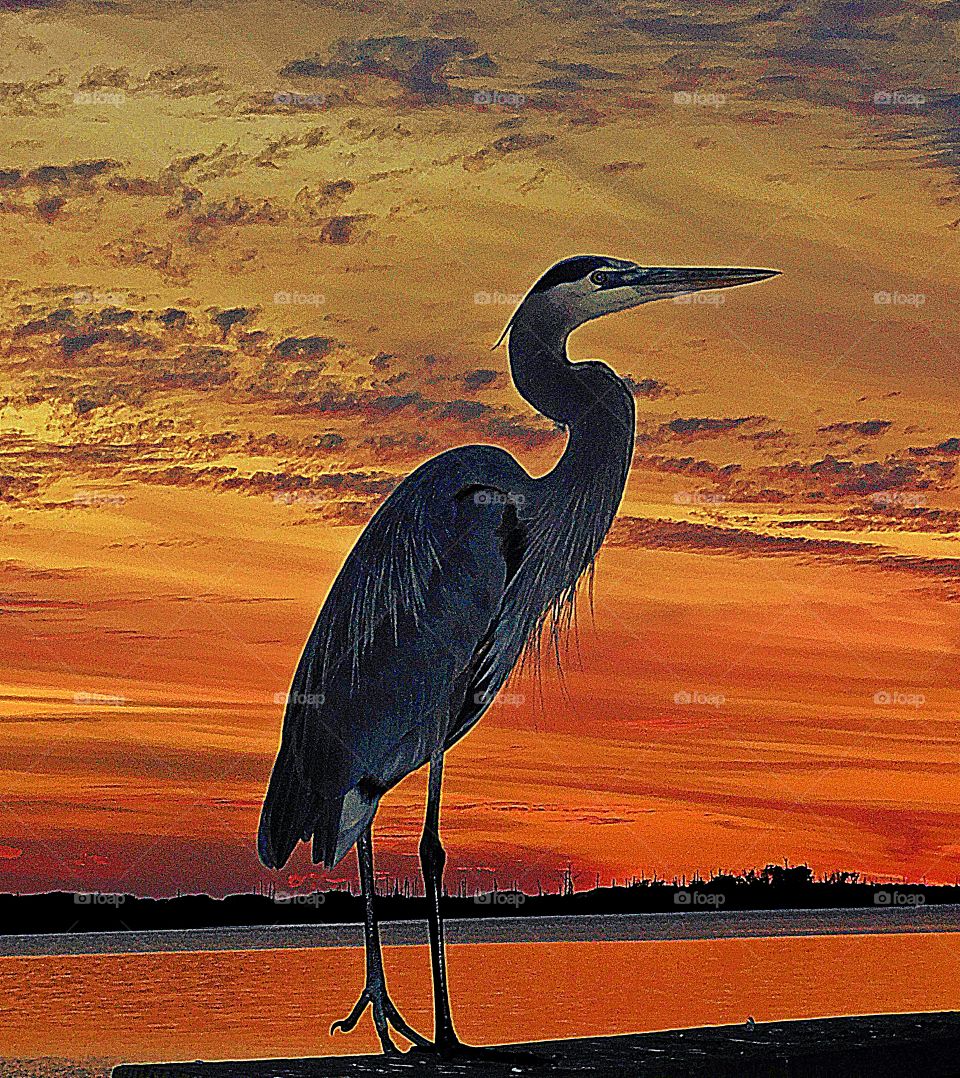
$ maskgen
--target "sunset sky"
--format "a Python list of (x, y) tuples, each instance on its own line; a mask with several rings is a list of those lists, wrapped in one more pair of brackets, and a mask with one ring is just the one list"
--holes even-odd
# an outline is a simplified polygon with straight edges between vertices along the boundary
[[(354, 874), (353, 856), (327, 876), (301, 851), (279, 876), (257, 866), (254, 833), (293, 665), (334, 574), (371, 513), (403, 475), (435, 452), (476, 441), (504, 446), (537, 475), (557, 460), (564, 439), (515, 392), (496, 340), (519, 296), (553, 260), (585, 251), (658, 264), (771, 266), (783, 271), (775, 281), (599, 320), (571, 338), (573, 359), (602, 358), (631, 380), (637, 399), (637, 452), (621, 516), (598, 563), (595, 618), (581, 610), (580, 665), (571, 660), (565, 695), (548, 673), (542, 692), (520, 677), (448, 760), (444, 816), (449, 878), (553, 886), (569, 861), (583, 885), (643, 871), (670, 875), (804, 859), (817, 868), (953, 881), (960, 873), (960, 322), (960, 6), (953, 2), (695, 2), (546, 0), (434, 3), (199, 0), (0, 0), (4, 52), (0, 74), (0, 656), (0, 890), (235, 891), (272, 879), (294, 888)], [(414, 877), (425, 782), (416, 774), (387, 798), (376, 828), (381, 872)]]

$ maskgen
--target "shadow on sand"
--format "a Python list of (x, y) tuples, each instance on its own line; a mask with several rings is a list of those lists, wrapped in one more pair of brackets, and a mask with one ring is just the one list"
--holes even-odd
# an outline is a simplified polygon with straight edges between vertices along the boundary
[(674, 1078), (897, 1078), (902, 1075), (923, 1075), (927, 1078), (953, 1078), (960, 1073), (960, 1011), (924, 1014), (867, 1016), (731, 1026), (503, 1046), (490, 1057), (446, 1062), (425, 1055), (328, 1057), (316, 1059), (160, 1064), (125, 1064), (114, 1068), (113, 1078), (333, 1078), (381, 1075), (465, 1076), (568, 1075)]

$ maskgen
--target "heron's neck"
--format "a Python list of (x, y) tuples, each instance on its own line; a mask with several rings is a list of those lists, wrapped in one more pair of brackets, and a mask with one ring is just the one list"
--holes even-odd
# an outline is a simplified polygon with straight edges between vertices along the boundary
[(610, 482), (614, 474), (625, 482), (634, 446), (635, 420), (633, 398), (625, 383), (606, 365), (594, 362), (570, 363), (567, 354), (567, 333), (558, 329), (544, 331), (539, 324), (535, 330), (519, 317), (510, 332), (509, 347), (512, 377), (518, 391), (534, 408), (566, 429), (569, 436), (566, 450), (550, 475), (555, 482), (572, 483), (602, 474)]
[(511, 329), (508, 347), (513, 381), (520, 394), (538, 411), (558, 424), (569, 429), (583, 412), (583, 388), (573, 376), (572, 365), (567, 356), (567, 332), (556, 329), (529, 326), (522, 318), (522, 312), (518, 312), (517, 320)]
[(517, 389), (532, 406), (568, 430), (568, 442), (560, 459), (551, 471), (534, 482), (539, 496), (532, 499), (530, 523), (533, 549), (550, 551), (546, 563), (538, 557), (529, 562), (534, 577), (528, 586), (515, 589), (527, 599), (526, 615), (531, 632), (552, 609), (554, 633), (571, 614), (577, 584), (590, 569), (619, 508), (629, 472), (634, 443), (635, 423), (633, 395), (612, 369), (599, 362), (570, 363), (566, 353), (566, 333), (550, 336), (529, 329), (522, 318), (516, 318), (509, 339), (511, 370)]

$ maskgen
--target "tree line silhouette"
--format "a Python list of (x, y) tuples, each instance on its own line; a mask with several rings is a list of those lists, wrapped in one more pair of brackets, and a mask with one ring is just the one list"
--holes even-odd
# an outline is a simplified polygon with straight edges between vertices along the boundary
[[(554, 890), (539, 882), (533, 894), (521, 889), (514, 880), (504, 888), (494, 875), (488, 887), (468, 892), (466, 878), (460, 878), (454, 891), (444, 890), (445, 914), (451, 918), (613, 915), (846, 908), (907, 908), (925, 905), (960, 904), (960, 885), (876, 881), (850, 871), (835, 871), (817, 876), (807, 864), (791, 865), (785, 862), (739, 872), (716, 871), (705, 877), (698, 874), (667, 879), (640, 875), (602, 887), (598, 877), (590, 888), (577, 887), (572, 867), (565, 870)], [(255, 891), (218, 898), (203, 894), (179, 894), (164, 899), (101, 893), (0, 894), (0, 935), (162, 929), (241, 927), (355, 922), (363, 919), (361, 897), (346, 883), (328, 889), (302, 892), (261, 885)], [(421, 919), (427, 912), (422, 893), (410, 880), (396, 880), (379, 894), (378, 911), (383, 920)]]

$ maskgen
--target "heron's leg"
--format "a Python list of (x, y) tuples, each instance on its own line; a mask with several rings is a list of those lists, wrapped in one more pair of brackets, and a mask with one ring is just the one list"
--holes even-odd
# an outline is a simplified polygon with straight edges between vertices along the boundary
[(372, 823), (362, 832), (357, 844), (361, 886), (365, 910), (366, 984), (357, 1003), (349, 1015), (331, 1026), (331, 1034), (337, 1031), (350, 1032), (370, 1004), (374, 1022), (384, 1053), (392, 1053), (397, 1051), (389, 1032), (390, 1025), (407, 1039), (421, 1047), (429, 1047), (429, 1042), (409, 1026), (399, 1013), (387, 993), (379, 929), (374, 906), (375, 893), (372, 839)]
[(442, 1052), (451, 1051), (463, 1047), (454, 1029), (450, 1007), (446, 968), (444, 934), (440, 905), (446, 856), (439, 834), (439, 824), (443, 762), (443, 751), (434, 755), (430, 762), (428, 794), (424, 829), (420, 845), (421, 866), (429, 905), (429, 929), (434, 995), (434, 1035), (435, 1047)]

